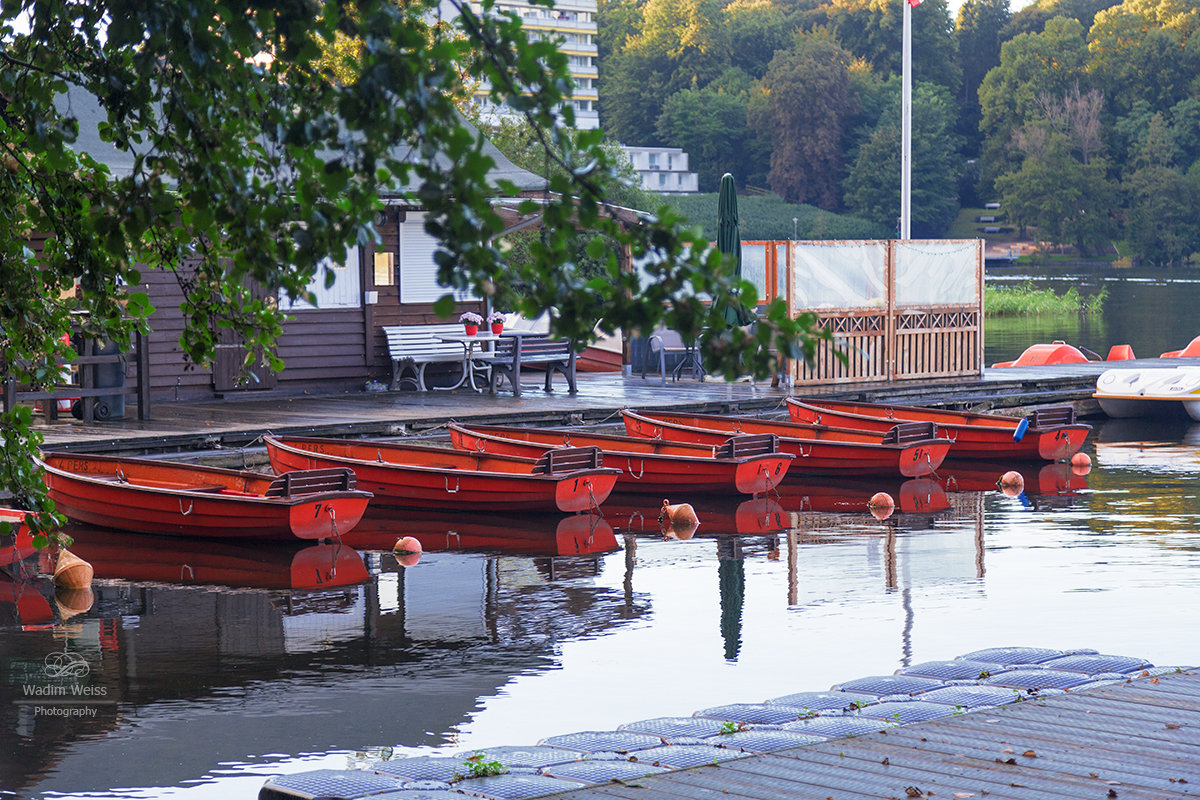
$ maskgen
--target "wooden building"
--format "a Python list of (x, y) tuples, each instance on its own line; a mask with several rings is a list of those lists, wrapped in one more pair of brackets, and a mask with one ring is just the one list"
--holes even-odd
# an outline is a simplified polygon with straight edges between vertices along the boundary
[[(220, 340), (212, 369), (189, 366), (178, 341), (185, 321), (180, 307), (185, 297), (172, 270), (143, 270), (141, 290), (147, 293), (156, 310), (148, 321), (152, 332), (147, 338), (149, 390), (152, 402), (207, 399), (234, 393), (276, 390), (284, 394), (362, 389), (367, 380), (387, 381), (391, 371), (381, 327), (394, 324), (448, 322), (433, 314), (433, 302), (448, 291), (436, 283), (436, 240), (424, 231), (424, 210), (410, 201), (408, 187), (401, 187), (384, 198), (386, 205), (376, 225), (382, 240), (374, 246), (350, 248), (341, 264), (328, 264), (336, 276), (331, 288), (324, 287), (324, 269), (318, 269), (310, 287), (316, 302), (293, 301), (284, 294), (274, 299), (290, 313), (276, 344), (286, 368), (277, 374), (264, 369), (248, 376), (241, 370), (245, 351), (235, 339)], [(105, 117), (94, 97), (77, 91), (70, 94), (71, 111), (80, 121), (80, 134), (75, 146), (108, 166), (115, 175), (128, 174), (133, 166), (133, 154), (118, 150), (100, 138), (97, 126)], [(505, 179), (519, 188), (524, 196), (541, 196), (546, 184), (543, 178), (517, 167), (488, 142), (484, 151), (495, 163), (488, 179), (494, 184)], [(463, 310), (480, 310), (480, 300), (461, 294)], [(189, 266), (185, 263), (178, 268), (185, 273)]]

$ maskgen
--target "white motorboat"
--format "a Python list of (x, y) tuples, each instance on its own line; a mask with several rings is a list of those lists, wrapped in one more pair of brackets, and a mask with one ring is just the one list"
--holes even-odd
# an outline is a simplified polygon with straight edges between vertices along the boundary
[(1101, 408), (1109, 417), (1120, 418), (1173, 415), (1181, 409), (1193, 419), (1200, 421), (1200, 367), (1111, 369), (1102, 373), (1097, 381), (1097, 388), (1093, 396), (1098, 401)]

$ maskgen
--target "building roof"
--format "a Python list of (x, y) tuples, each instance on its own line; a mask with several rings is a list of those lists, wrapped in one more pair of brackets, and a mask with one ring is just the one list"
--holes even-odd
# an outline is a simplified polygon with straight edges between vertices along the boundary
[[(56, 100), (60, 113), (76, 118), (79, 126), (78, 136), (72, 147), (77, 152), (86, 153), (98, 162), (107, 166), (114, 176), (127, 177), (132, 174), (138, 149), (122, 150), (100, 136), (100, 125), (107, 122), (107, 114), (93, 94), (80, 86), (73, 86)], [(485, 140), (482, 149), (484, 154), (492, 159), (494, 165), (488, 175), (488, 183), (494, 187), (502, 180), (509, 181), (522, 191), (535, 191), (545, 189), (547, 184), (545, 179), (514, 164), (489, 141)], [(382, 192), (384, 198), (398, 198), (415, 194), (419, 184), (411, 182)], [(393, 154), (405, 162), (419, 157), (419, 151), (408, 142), (396, 144)], [(479, 131), (467, 120), (459, 114), (460, 124), (475, 134)], [(435, 160), (447, 168), (450, 163), (448, 158), (439, 154)], [(149, 152), (150, 148), (143, 144), (144, 152)]]

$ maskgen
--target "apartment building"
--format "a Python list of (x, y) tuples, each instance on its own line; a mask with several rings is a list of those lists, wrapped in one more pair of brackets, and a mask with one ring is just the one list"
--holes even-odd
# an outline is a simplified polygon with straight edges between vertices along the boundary
[[(548, 39), (558, 41), (560, 49), (568, 58), (570, 71), (576, 87), (570, 101), (575, 113), (575, 127), (579, 129), (596, 129), (599, 125), (597, 35), (597, 0), (557, 0), (552, 9), (532, 4), (523, 0), (503, 0), (497, 3), (497, 11), (513, 13), (520, 17), (530, 39)], [(494, 115), (501, 116), (508, 113), (508, 109), (494, 105), (488, 96), (491, 86), (485, 82), (477, 88), (474, 100), (481, 109), (484, 119)]]

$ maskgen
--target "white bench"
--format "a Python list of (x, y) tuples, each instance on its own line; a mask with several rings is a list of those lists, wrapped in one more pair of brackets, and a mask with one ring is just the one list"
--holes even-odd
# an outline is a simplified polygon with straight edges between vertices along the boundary
[[(391, 390), (397, 390), (401, 381), (412, 381), (419, 391), (428, 391), (424, 377), (426, 367), (432, 363), (464, 364), (464, 349), (461, 343), (441, 341), (438, 336), (463, 334), (463, 324), (449, 323), (445, 324), (427, 324), (388, 326), (382, 328), (387, 340), (388, 351), (392, 366)], [(411, 368), (414, 376), (404, 377), (404, 372)]]

